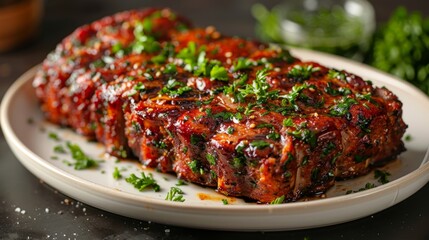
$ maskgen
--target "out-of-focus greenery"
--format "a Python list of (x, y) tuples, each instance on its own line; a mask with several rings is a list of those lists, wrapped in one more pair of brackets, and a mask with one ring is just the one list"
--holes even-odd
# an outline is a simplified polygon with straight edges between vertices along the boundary
[(252, 11), (252, 15), (256, 18), (257, 22), (256, 29), (256, 33), (262, 41), (278, 43), (283, 43), (283, 40), (280, 27), (279, 26), (279, 17), (275, 9), (271, 10), (271, 11), (267, 9), (264, 5), (258, 3), (258, 4), (253, 5), (251, 11)]
[(366, 61), (368, 64), (397, 76), (410, 82), (419, 88), (429, 96), (429, 18), (425, 20), (419, 12), (409, 13), (404, 7), (399, 7), (392, 15), (390, 19), (385, 26), (381, 27), (375, 36), (373, 46), (367, 55), (368, 57)]
[[(402, 79), (406, 80), (418, 87), (429, 96), (429, 18), (424, 19), (419, 12), (410, 13), (403, 7), (398, 7), (392, 15), (387, 23), (378, 27), (374, 35), (371, 46), (364, 55), (364, 62), (377, 68), (397, 76)], [(257, 20), (256, 33), (263, 41), (280, 43), (284, 43), (279, 25), (278, 15), (275, 10), (267, 10), (263, 5), (257, 4), (252, 8), (252, 13)], [(335, 54), (344, 55), (343, 52), (334, 52)]]

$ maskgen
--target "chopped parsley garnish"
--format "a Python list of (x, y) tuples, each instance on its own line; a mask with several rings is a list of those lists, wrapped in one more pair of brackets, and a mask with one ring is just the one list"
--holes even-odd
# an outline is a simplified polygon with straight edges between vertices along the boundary
[(377, 169), (374, 172), (374, 178), (378, 180), (381, 184), (385, 184), (389, 182), (390, 180), (387, 178), (392, 175), (389, 172)]
[(216, 157), (213, 155), (209, 153), (207, 153), (206, 158), (210, 165), (216, 165)]
[(255, 65), (255, 63), (254, 61), (247, 58), (241, 57), (239, 58), (237, 58), (233, 65), (233, 71), (235, 72), (241, 70), (248, 69), (253, 68), (251, 67)]
[(260, 70), (256, 73), (256, 77), (254, 81), (250, 84), (246, 84), (243, 88), (239, 89), (238, 90), (239, 94), (238, 99), (242, 102), (246, 97), (251, 96), (256, 98), (256, 103), (259, 104), (267, 102), (270, 99), (274, 99), (278, 97), (279, 90), (268, 91), (270, 87), (266, 80), (266, 77), (268, 73), (268, 69), (262, 69), (264, 70)]
[(311, 148), (313, 148), (316, 146), (317, 142), (317, 138), (315, 132), (310, 130), (311, 129), (300, 127), (299, 126), (297, 130), (287, 132), (287, 134), (288, 134), (296, 138), (301, 140), (310, 145)]
[(289, 102), (287, 104), (291, 106), (293, 109), (298, 110), (298, 106), (295, 103), (300, 94), (303, 90), (314, 86), (311, 85), (311, 86), (306, 83), (305, 83), (301, 85), (294, 85), (288, 94), (283, 95), (279, 96), (279, 97), (283, 98)]
[(175, 64), (169, 63), (170, 64), (166, 64), (165, 67), (164, 71), (162, 72), (165, 74), (172, 74), (172, 75), (177, 73), (177, 68)]
[(113, 173), (113, 178), (117, 180), (122, 178), (122, 176), (118, 168), (119, 167), (115, 167)]
[(354, 98), (342, 97), (337, 103), (337, 104), (332, 107), (331, 108), (329, 113), (333, 116), (343, 116), (347, 114), (352, 105), (354, 105), (358, 103)]
[(364, 187), (357, 190), (358, 191), (349, 190), (345, 193), (348, 194), (355, 193), (363, 191), (377, 187), (374, 185), (376, 184), (370, 183), (366, 183)]
[(146, 176), (144, 172), (141, 172), (141, 178), (137, 177), (135, 174), (131, 174), (128, 178), (124, 179), (127, 180), (125, 181), (133, 185), (134, 187), (140, 191), (142, 191), (146, 189), (147, 188), (152, 187), (152, 189), (156, 192), (160, 191), (160, 187), (157, 183), (155, 179), (153, 178), (152, 174), (147, 175)]
[(174, 185), (179, 186), (187, 185), (187, 183), (182, 179), (178, 179), (177, 183)]
[(405, 136), (404, 140), (408, 142), (412, 140), (413, 139), (411, 135), (409, 134), (405, 135)]
[(352, 93), (350, 89), (348, 88), (343, 87), (335, 88), (332, 87), (332, 83), (330, 82), (328, 82), (327, 85), (324, 90), (325, 90), (325, 92), (332, 96), (346, 96), (351, 94)]
[(346, 80), (346, 75), (343, 71), (339, 71), (334, 69), (330, 69), (328, 73), (328, 77), (331, 79), (338, 79), (344, 81)]
[(165, 199), (165, 200), (179, 202), (183, 202), (186, 200), (183, 197), (184, 192), (179, 188), (177, 187), (171, 187)]
[(139, 92), (144, 92), (145, 90), (145, 86), (142, 82), (138, 82), (134, 87), (133, 89)]
[(214, 65), (212, 69), (210, 71), (210, 76), (211, 80), (215, 80), (228, 81), (228, 74), (227, 70), (223, 67), (218, 65)]
[(289, 117), (289, 118), (284, 119), (283, 122), (283, 126), (287, 127), (291, 127), (295, 125), (294, 124), (292, 118)]
[(227, 199), (221, 199), (221, 200), (224, 205), (228, 205), (229, 203)]
[(56, 145), (54, 148), (54, 152), (56, 153), (60, 153), (62, 154), (66, 153), (66, 152), (65, 148), (61, 145)]
[(187, 164), (193, 173), (200, 173), (201, 175), (204, 174), (204, 169), (200, 167), (200, 162), (197, 160), (195, 159), (191, 161), (187, 163)]
[(303, 65), (295, 65), (288, 73), (287, 75), (288, 77), (293, 79), (298, 82), (301, 82), (307, 80), (311, 77), (311, 74), (315, 72), (320, 71), (320, 68), (318, 67), (313, 67), (313, 65), (301, 66)]
[(53, 132), (49, 132), (48, 137), (53, 140), (58, 141), (60, 141), (61, 140), (57, 134)]
[(254, 147), (258, 149), (263, 149), (270, 146), (270, 143), (267, 142), (262, 140), (255, 140), (251, 142), (250, 145), (250, 146)]
[(74, 164), (73, 162), (74, 168), (74, 169), (79, 170), (85, 169), (97, 166), (98, 164), (99, 163), (95, 160), (86, 155), (77, 144), (73, 144), (69, 142), (66, 143), (66, 144), (72, 155), (72, 158), (77, 161)]
[(140, 54), (143, 52), (152, 53), (156, 52), (160, 50), (161, 50), (161, 46), (159, 42), (157, 42), (153, 36), (146, 34), (151, 31), (149, 30), (147, 22), (149, 21), (146, 21), (142, 22), (137, 22), (134, 31), (135, 40), (132, 44), (131, 46), (132, 50), (133, 53)]
[(226, 131), (228, 134), (233, 134), (235, 130), (232, 126), (229, 126)]
[(174, 98), (175, 97), (181, 96), (183, 94), (192, 90), (193, 89), (189, 86), (184, 86), (184, 83), (177, 81), (174, 79), (169, 79), (167, 83), (159, 92), (160, 95), (166, 94)]
[(284, 194), (283, 196), (278, 197), (272, 201), (269, 203), (273, 205), (277, 204), (281, 204), (284, 203), (285, 198)]

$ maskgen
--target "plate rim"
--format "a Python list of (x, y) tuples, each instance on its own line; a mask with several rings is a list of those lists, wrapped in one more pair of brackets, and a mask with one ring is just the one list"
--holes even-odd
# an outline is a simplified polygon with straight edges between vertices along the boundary
[[(166, 209), (173, 210), (177, 212), (196, 211), (202, 211), (212, 213), (218, 212), (220, 208), (229, 216), (239, 213), (254, 214), (268, 213), (274, 215), (281, 215), (296, 211), (296, 209), (304, 208), (308, 209), (324, 207), (339, 203), (343, 204), (348, 203), (352, 204), (372, 196), (375, 197), (384, 193), (396, 192), (397, 194), (401, 185), (408, 185), (410, 181), (422, 178), (426, 175), (424, 182), (419, 188), (403, 199), (405, 199), (413, 194), (428, 182), (429, 163), (424, 164), (415, 170), (393, 181), (375, 188), (360, 192), (347, 195), (304, 202), (295, 202), (277, 205), (271, 205), (267, 204), (259, 205), (223, 205), (219, 206), (199, 205), (185, 205), (175, 202), (165, 201), (161, 201), (143, 196), (139, 196), (129, 193), (113, 189), (87, 181), (56, 167), (33, 152), (14, 134), (7, 113), (12, 100), (25, 85), (30, 83), (32, 78), (40, 65), (37, 65), (26, 72), (22, 75), (9, 87), (2, 100), (0, 108), (0, 122), (5, 138), (17, 157), (21, 163), (34, 164), (56, 175), (57, 178), (64, 178), (73, 185), (83, 186), (87, 189), (95, 191), (98, 194), (125, 203), (131, 203), (135, 205), (141, 204), (147, 207), (158, 209)], [(375, 69), (366, 65), (336, 56), (305, 49), (292, 49), (293, 54), (298, 56), (302, 53), (316, 55), (314, 61), (318, 61), (317, 57), (322, 56), (328, 58), (340, 60), (345, 63), (355, 65), (361, 68), (365, 68), (371, 72), (385, 78), (394, 79), (395, 86), (405, 86), (404, 91), (410, 92), (429, 103), (429, 99), (419, 90), (409, 83), (388, 74)], [(31, 160), (24, 160), (17, 156), (15, 152), (19, 150)], [(379, 210), (379, 211), (392, 206), (398, 203), (395, 199), (391, 204)], [(364, 217), (363, 215), (356, 218)]]

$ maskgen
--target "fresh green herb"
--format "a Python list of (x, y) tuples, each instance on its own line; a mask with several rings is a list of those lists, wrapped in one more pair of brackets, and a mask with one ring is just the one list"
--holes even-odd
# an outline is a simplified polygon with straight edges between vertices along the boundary
[(54, 152), (56, 153), (60, 153), (62, 154), (66, 153), (66, 152), (65, 148), (61, 145), (56, 145), (54, 148)]
[(241, 70), (248, 69), (249, 69), (256, 64), (255, 63), (254, 61), (247, 58), (241, 57), (240, 58), (236, 58), (238, 59), (234, 62), (233, 67), (234, 72)]
[(366, 190), (371, 189), (376, 187), (375, 184), (371, 183), (366, 183), (364, 187), (357, 190), (358, 191), (349, 190), (345, 193), (348, 194), (359, 192)]
[(194, 160), (191, 161), (187, 163), (187, 164), (193, 173), (197, 173), (202, 171), (201, 170), (199, 166), (200, 165), (198, 161), (194, 159)]
[(184, 86), (184, 83), (177, 81), (174, 79), (170, 79), (164, 87), (160, 90), (158, 94), (161, 95), (166, 94), (174, 98), (175, 97), (181, 96), (183, 94), (192, 90), (193, 89), (189, 86)]
[(354, 98), (342, 97), (337, 103), (337, 104), (332, 107), (331, 108), (329, 113), (333, 116), (343, 116), (347, 114), (351, 106), (356, 104), (358, 103)]
[(216, 157), (213, 155), (209, 153), (207, 153), (206, 156), (206, 158), (210, 165), (216, 165)]
[(344, 81), (346, 81), (346, 77), (347, 77), (345, 72), (343, 71), (339, 71), (335, 69), (330, 69), (328, 73), (328, 77), (331, 79), (336, 79)]
[(179, 188), (177, 187), (171, 187), (165, 199), (165, 200), (179, 202), (183, 202), (186, 200), (183, 197), (184, 192)]
[(331, 82), (328, 82), (327, 85), (324, 90), (325, 90), (325, 92), (332, 96), (346, 96), (351, 94), (352, 93), (350, 89), (348, 88), (341, 87), (337, 88), (333, 88)]
[(221, 200), (224, 205), (228, 205), (229, 203), (227, 199), (221, 199)]
[(283, 126), (287, 127), (291, 127), (295, 125), (294, 124), (292, 118), (288, 117), (290, 118), (285, 118), (283, 121)]
[(256, 98), (256, 103), (258, 104), (267, 102), (267, 100), (277, 98), (278, 96), (279, 91), (277, 90), (268, 91), (270, 87), (270, 86), (266, 81), (266, 77), (268, 73), (268, 69), (266, 68), (262, 70), (260, 70), (256, 73), (256, 77), (254, 81), (250, 84), (248, 84), (244, 85), (244, 88), (238, 90), (240, 94), (238, 99), (244, 100), (245, 97), (252, 96)]
[(271, 124), (269, 123), (262, 123), (257, 125), (256, 124), (256, 128), (260, 129), (263, 128), (273, 128), (275, 127)]
[(307, 165), (308, 164), (309, 156), (304, 156), (300, 165), (303, 166)]
[(267, 142), (262, 140), (255, 140), (251, 142), (250, 145), (250, 146), (254, 147), (258, 149), (263, 149), (270, 146), (270, 143)]
[(276, 204), (280, 204), (284, 203), (285, 198), (284, 194), (283, 196), (278, 197), (272, 201), (269, 203), (273, 205)]
[(389, 181), (388, 177), (392, 175), (389, 172), (377, 169), (374, 172), (374, 178), (378, 180), (381, 184), (385, 184), (389, 182)]
[(146, 23), (142, 22), (137, 22), (134, 31), (135, 40), (131, 46), (132, 50), (132, 52), (137, 54), (141, 54), (142, 52), (153, 53), (160, 50), (161, 46), (159, 42), (157, 42), (153, 36), (147, 34), (147, 33), (149, 29), (144, 29), (147, 28), (147, 20)]
[(247, 74), (243, 74), (238, 77), (238, 80), (237, 80), (225, 87), (223, 91), (225, 95), (229, 95), (233, 96), (235, 101), (240, 101), (243, 99), (239, 99), (237, 98), (242, 96), (240, 95), (238, 95), (238, 89), (243, 86), (244, 86), (247, 80), (248, 80), (248, 76)]
[(268, 140), (269, 139), (274, 140), (279, 140), (281, 136), (279, 136), (281, 135), (273, 130), (266, 136)]
[(155, 63), (156, 64), (162, 64), (166, 62), (167, 58), (167, 57), (162, 54), (158, 54), (160, 55), (157, 55), (151, 58), (151, 62)]
[(299, 139), (310, 145), (311, 148), (313, 148), (316, 146), (317, 142), (317, 138), (315, 132), (307, 128), (298, 127), (296, 130), (287, 132), (287, 134), (288, 134), (296, 138), (297, 139)]
[(234, 157), (232, 160), (232, 166), (235, 168), (239, 168), (243, 166), (245, 161), (244, 157), (240, 156), (241, 157)]
[(155, 147), (159, 149), (165, 149), (167, 148), (167, 144), (163, 141), (161, 140), (159, 141), (154, 141), (152, 142)]
[(116, 181), (117, 180), (122, 178), (122, 176), (118, 168), (119, 167), (115, 167), (113, 173), (113, 177)]
[(152, 174), (147, 175), (146, 176), (144, 172), (141, 172), (141, 178), (137, 177), (135, 174), (131, 174), (128, 178), (124, 179), (127, 180), (125, 181), (133, 185), (134, 187), (140, 191), (142, 191), (146, 189), (147, 188), (152, 187), (152, 189), (156, 192), (160, 191), (160, 187), (157, 183), (155, 179), (153, 178)]
[(98, 162), (86, 155), (77, 144), (73, 144), (69, 142), (66, 143), (66, 144), (72, 155), (72, 158), (77, 161), (72, 165), (74, 165), (74, 169), (79, 170), (85, 169), (97, 166), (98, 164)]
[(57, 134), (53, 132), (49, 132), (48, 137), (53, 140), (56, 141), (61, 141), (61, 140)]
[(166, 64), (165, 67), (164, 71), (162, 72), (165, 74), (170, 74), (172, 75), (177, 73), (177, 68), (175, 64), (169, 63), (170, 64)]
[(406, 134), (408, 135), (405, 135), (405, 139), (404, 140), (408, 142), (412, 140), (413, 139), (411, 135), (410, 134)]
[(134, 87), (134, 91), (135, 90), (139, 92), (143, 92), (147, 89), (145, 89), (145, 85), (141, 82), (138, 82)]
[(178, 179), (177, 183), (174, 185), (179, 186), (187, 185), (187, 183), (182, 179)]
[(215, 80), (228, 81), (228, 74), (227, 70), (223, 67), (218, 65), (215, 65), (210, 71), (210, 76), (211, 80)]
[(124, 49), (121, 43), (122, 42), (118, 42), (112, 45), (112, 50), (111, 50), (113, 54), (116, 54), (118, 56), (123, 56), (124, 52)]
[(416, 86), (429, 96), (429, 18), (424, 18), (421, 13), (417, 12), (410, 13), (403, 7), (398, 7), (392, 15), (390, 19), (384, 27), (380, 29), (374, 40), (373, 49), (367, 52), (371, 55), (367, 58), (367, 62), (373, 66), (382, 70), (390, 73), (408, 81)]
[(288, 94), (282, 95), (278, 97), (283, 98), (286, 100), (287, 100), (289, 105), (296, 110), (298, 110), (298, 106), (296, 104), (296, 100), (299, 96), (302, 91), (310, 87), (311, 86), (306, 83), (299, 85), (297, 84), (292, 87)]
[(287, 73), (288, 77), (293, 79), (294, 81), (298, 82), (302, 82), (309, 79), (314, 72), (320, 71), (320, 68), (318, 67), (313, 67), (313, 65), (301, 66), (303, 65), (296, 65)]
[(233, 134), (235, 130), (232, 126), (229, 126), (226, 131), (228, 134)]

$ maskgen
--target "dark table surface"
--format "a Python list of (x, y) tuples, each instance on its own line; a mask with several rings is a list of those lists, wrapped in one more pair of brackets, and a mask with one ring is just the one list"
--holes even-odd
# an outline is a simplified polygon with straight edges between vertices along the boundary
[[(3, 136), (0, 132), (0, 239), (204, 239), (333, 239), (429, 239), (429, 184), (408, 199), (392, 207), (368, 217), (339, 225), (314, 229), (283, 232), (262, 232), (248, 233), (213, 231), (184, 228), (131, 219), (106, 212), (78, 202), (43, 183), (22, 166), (12, 153)], [(242, 0), (202, 1), (162, 1), (72, 0), (63, 1), (45, 0), (44, 5), (45, 12), (39, 36), (28, 45), (7, 53), (0, 54), (0, 98), (4, 95), (7, 89), (17, 77), (33, 66), (41, 62), (49, 51), (64, 37), (78, 26), (119, 11), (134, 8), (140, 8), (148, 6), (168, 6), (187, 16), (200, 26), (214, 25), (224, 34), (248, 37), (254, 37), (254, 21), (250, 14), (250, 7), (255, 1)], [(429, 16), (429, 2), (417, 0), (399, 1), (379, 1), (374, 1), (378, 22), (384, 22), (398, 5), (404, 5), (411, 10), (418, 10)], [(280, 1), (264, 1), (268, 6), (272, 6)]]

